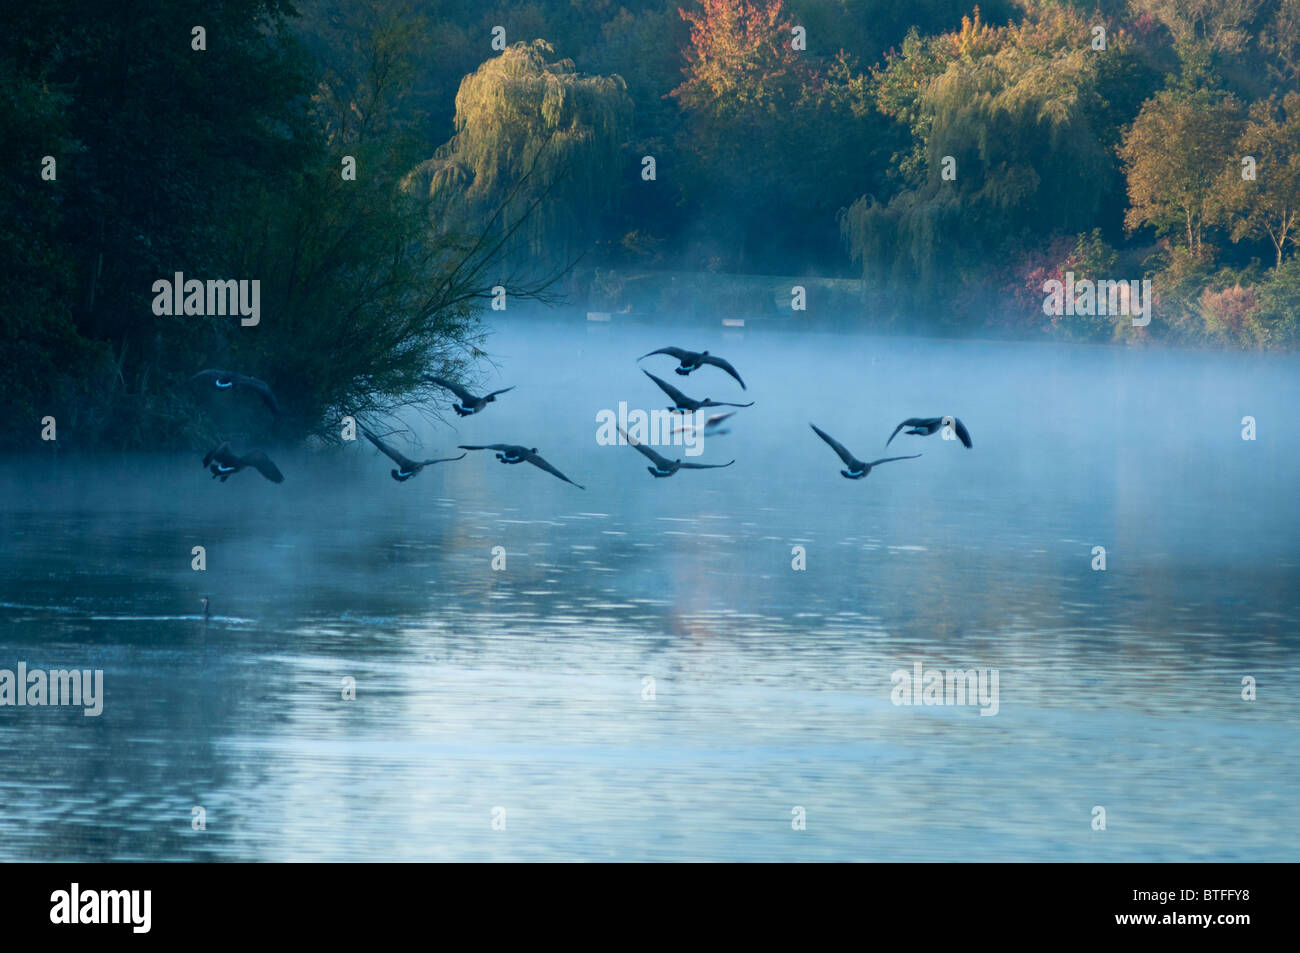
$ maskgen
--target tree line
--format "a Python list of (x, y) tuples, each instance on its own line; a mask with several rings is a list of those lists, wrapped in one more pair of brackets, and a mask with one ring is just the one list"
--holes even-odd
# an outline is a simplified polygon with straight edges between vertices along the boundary
[[(284, 408), (275, 436), (330, 438), (342, 413), (389, 413), (422, 400), (421, 373), (470, 374), (481, 342), (480, 306), (495, 290), (584, 301), (647, 269), (862, 278), (862, 321), (936, 330), (1060, 335), (1103, 340), (1129, 335), (1232, 347), (1295, 347), (1300, 296), (1300, 0), (1103, 0), (1088, 2), (917, 0), (555, 0), (485, 5), (479, 0), (343, 0), (336, 2), (145, 0), (106, 8), (36, 0), (0, 36), (0, 343), (8, 370), (0, 378), (0, 443), (30, 444), (33, 418), (55, 413), (72, 443), (125, 446), (197, 443), (242, 422), (220, 421), (184, 383), (199, 366), (230, 366), (272, 382)], [(212, 279), (260, 278), (264, 323), (252, 330), (221, 316), (153, 315), (151, 283), (180, 271)], [(1043, 285), (1064, 276), (1152, 280), (1155, 320), (1139, 330), (1111, 317), (1045, 316)]]

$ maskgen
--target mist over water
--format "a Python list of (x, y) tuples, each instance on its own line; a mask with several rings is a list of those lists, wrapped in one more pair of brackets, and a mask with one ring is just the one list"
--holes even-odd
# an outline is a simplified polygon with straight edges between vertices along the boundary
[[(775, 321), (733, 329), (512, 312), (495, 317), (479, 392), (518, 385), (476, 417), (411, 421), (422, 447), (393, 441), (412, 457), (453, 456), (459, 443), (524, 443), (587, 490), (481, 451), (395, 484), (390, 461), (363, 440), (340, 449), (268, 450), (287, 478), (279, 487), (246, 470), (221, 485), (199, 467), (200, 454), (0, 459), (0, 668), (103, 668), (106, 699), (97, 719), (76, 708), (0, 707), (0, 859), (1300, 860), (1300, 673), (1300, 453), (1295, 434), (1300, 361), (1292, 356), (870, 337)], [(667, 457), (735, 466), (653, 479), (632, 447), (597, 445), (597, 413), (668, 405), (641, 366), (697, 398), (754, 403), (692, 457), (661, 447)], [(999, 670), (1000, 708), (892, 705), (891, 672), (924, 667)], [(743, 375), (748, 391), (713, 366), (678, 378), (671, 357), (635, 357), (668, 344), (724, 355)], [(952, 414), (966, 422), (974, 449), (935, 436), (886, 438), (904, 417)], [(922, 452), (850, 482), (810, 420), (864, 460)], [(207, 571), (190, 570), (194, 545), (207, 547)], [(1258, 700), (1242, 701), (1242, 677), (1258, 680)], [(1091, 570), (1093, 546), (1106, 547), (1106, 572)], [(191, 830), (193, 806), (206, 809), (207, 831)], [(1242, 440), (1242, 417), (1256, 418), (1258, 439)], [(356, 678), (356, 700), (340, 700), (343, 677)], [(793, 807), (806, 808), (807, 830), (791, 830)], [(792, 547), (804, 547), (807, 570), (792, 570)], [(1096, 805), (1106, 808), (1107, 830), (1090, 827)], [(494, 546), (507, 552), (505, 571), (490, 568)], [(506, 830), (491, 828), (496, 806), (506, 808)]]

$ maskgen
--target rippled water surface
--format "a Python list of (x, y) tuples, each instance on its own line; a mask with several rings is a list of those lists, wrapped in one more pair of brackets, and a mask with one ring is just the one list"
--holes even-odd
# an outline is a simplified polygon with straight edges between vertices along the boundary
[[(188, 455), (0, 460), (0, 668), (102, 668), (106, 698), (99, 718), (72, 708), (0, 707), (0, 859), (465, 860), (1093, 860), (1300, 859), (1300, 641), (1299, 364), (1293, 358), (843, 336), (760, 326), (732, 332), (532, 316), (498, 322), (484, 386), (519, 386), (478, 416), (416, 426), (427, 457), (466, 442), (526, 443), (587, 489), (477, 453), (397, 485), (372, 447), (272, 452), (288, 479), (277, 487), (250, 471), (219, 485)], [(736, 465), (653, 480), (632, 448), (596, 444), (598, 410), (665, 406), (634, 358), (669, 342), (722, 352), (743, 372), (748, 392), (712, 367), (680, 380), (665, 356), (641, 363), (696, 397), (755, 401), (695, 459)], [(991, 718), (974, 706), (894, 706), (891, 672), (924, 668), (998, 670), (999, 707)], [(901, 418), (958, 414), (974, 434), (973, 451), (939, 437), (885, 439)], [(850, 482), (808, 421), (834, 434), (861, 458), (923, 452)], [(207, 547), (207, 571), (190, 569), (193, 546)], [(1093, 546), (1106, 547), (1107, 570), (1092, 571)], [(1245, 415), (1256, 418), (1258, 439), (1240, 439)], [(195, 805), (206, 811), (206, 831), (192, 829)], [(1248, 675), (1259, 697), (1241, 698)]]

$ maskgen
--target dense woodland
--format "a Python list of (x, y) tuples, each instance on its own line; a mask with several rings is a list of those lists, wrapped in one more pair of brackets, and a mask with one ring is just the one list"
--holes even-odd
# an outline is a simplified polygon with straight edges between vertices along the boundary
[[(0, 444), (32, 445), (42, 416), (57, 416), (60, 444), (128, 447), (202, 444), (216, 426), (187, 378), (201, 367), (229, 367), (270, 381), (285, 411), (273, 424), (276, 438), (330, 437), (341, 413), (388, 413), (424, 397), (420, 373), (473, 374), (485, 301), (497, 285), (519, 299), (617, 302), (626, 278), (652, 271), (862, 278), (862, 327), (1283, 349), (1300, 343), (1300, 0), (1105, 0), (1089, 3), (856, 0), (460, 0), (331, 2), (128, 0), (108, 5), (41, 0), (8, 8), (0, 39), (0, 408)], [(1043, 281), (1065, 275), (1152, 280), (1153, 321), (1044, 315)], [(251, 329), (228, 317), (154, 314), (152, 284), (179, 271), (197, 278), (260, 279), (262, 323)], [(355, 159), (355, 179), (340, 173), (345, 155)]]

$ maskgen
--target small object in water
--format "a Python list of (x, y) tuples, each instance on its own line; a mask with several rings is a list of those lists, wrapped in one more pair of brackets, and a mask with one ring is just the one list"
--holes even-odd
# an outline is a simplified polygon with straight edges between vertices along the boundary
[(450, 462), (462, 459), (466, 454), (451, 458), (430, 459), (419, 462), (411, 460), (392, 447), (385, 443), (366, 428), (361, 426), (362, 432), (372, 444), (397, 464), (399, 469), (390, 470), (391, 477), (398, 482), (405, 482), (419, 473), (424, 467), (443, 462)]
[(232, 475), (247, 467), (253, 467), (267, 479), (277, 484), (284, 482), (284, 477), (277, 467), (263, 451), (255, 450), (243, 456), (237, 456), (232, 453), (227, 442), (223, 442), (221, 445), (209, 451), (203, 460), (203, 466), (210, 470), (214, 478), (219, 478), (223, 484)]
[(692, 412), (707, 407), (729, 406), (742, 408), (752, 406), (754, 402), (744, 403), (717, 402), (707, 398), (701, 401), (693, 400), (671, 385), (647, 371), (642, 370), (674, 401), (674, 405), (668, 409), (677, 411)]
[(210, 618), (210, 599), (205, 596), (200, 599), (203, 607), (203, 621), (206, 623)]
[(619, 431), (632, 447), (649, 459), (654, 465), (646, 468), (655, 478), (664, 478), (673, 476), (679, 469), (697, 469), (720, 468), (728, 467), (734, 463), (734, 459), (727, 464), (717, 465), (684, 462), (680, 459), (670, 460), (631, 437), (620, 426)]
[(485, 408), (488, 403), (495, 402), (496, 396), (514, 389), (514, 385), (510, 387), (492, 392), (483, 396), (476, 396), (458, 385), (440, 378), (431, 376), (422, 377), (423, 382), (435, 384), (454, 393), (460, 400), (460, 404), (453, 404), (453, 410), (460, 416), (468, 416), (479, 412)]
[(224, 391), (236, 388), (246, 389), (255, 392), (274, 414), (279, 415), (281, 410), (275, 395), (266, 383), (256, 378), (228, 371), (215, 369), (206, 369), (193, 376), (192, 380), (201, 380), (210, 381), (217, 390)]
[(949, 416), (928, 418), (909, 418), (900, 423), (886, 443), (886, 447), (898, 433), (906, 427), (912, 428), (905, 432), (910, 435), (931, 435), (946, 427), (951, 428), (963, 445), (968, 448), (972, 448), (972, 441), (968, 431), (960, 419)]
[(875, 466), (888, 462), (918, 458), (922, 454), (879, 459), (868, 463), (857, 459), (841, 444), (815, 425), (810, 423), (812, 428), (840, 457), (847, 469), (840, 471), (845, 478), (855, 480), (865, 478)]
[(585, 487), (573, 481), (551, 465), (537, 454), (537, 448), (527, 448), (521, 445), (491, 444), (493, 445), (460, 445), (458, 449), (471, 450), (493, 450), (497, 459), (504, 464), (516, 464), (524, 462), (528, 462), (566, 482), (585, 490)]
[(710, 354), (707, 350), (700, 352), (695, 352), (676, 347), (665, 347), (643, 355), (638, 360), (657, 354), (664, 354), (677, 358), (680, 363), (678, 367), (674, 369), (678, 375), (686, 376), (695, 370), (706, 364), (718, 367), (731, 376), (740, 383), (743, 389), (747, 389), (739, 374), (729, 362), (719, 357)]

